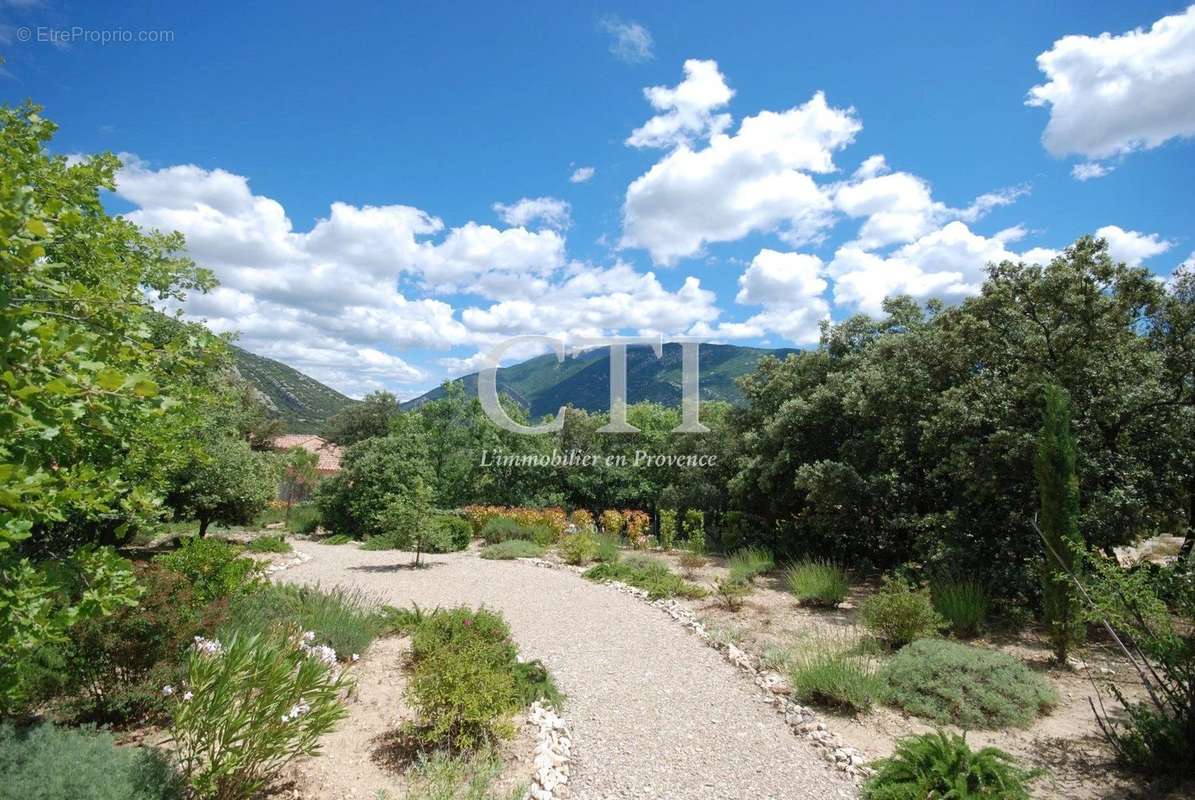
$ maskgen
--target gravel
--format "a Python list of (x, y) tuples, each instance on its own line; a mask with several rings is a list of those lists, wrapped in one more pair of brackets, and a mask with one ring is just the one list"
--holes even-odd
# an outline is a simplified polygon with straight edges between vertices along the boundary
[(566, 571), (550, 570), (515, 561), (485, 561), (472, 552), (426, 556), (427, 569), (409, 569), (410, 555), (393, 551), (362, 551), (353, 545), (329, 546), (301, 542), (297, 548), (313, 558), (277, 575), (286, 581), (357, 586), (396, 606), (417, 602), (421, 608), (483, 605), (506, 616), (523, 656), (542, 659), (567, 697), (563, 713), (574, 739), (569, 787), (575, 800), (649, 799), (674, 800), (744, 800), (759, 798), (849, 798), (858, 795), (852, 781), (826, 764), (809, 744), (792, 735), (780, 716), (764, 703), (760, 692), (717, 653), (662, 613), (641, 600), (582, 579)]

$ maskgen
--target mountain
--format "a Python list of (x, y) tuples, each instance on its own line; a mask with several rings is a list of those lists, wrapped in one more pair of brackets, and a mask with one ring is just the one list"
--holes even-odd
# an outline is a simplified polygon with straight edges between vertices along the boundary
[(324, 421), (333, 414), (356, 401), (280, 362), (254, 354), (235, 346), (231, 346), (238, 372), (260, 392), (262, 400), (271, 411), (284, 421), (288, 432), (299, 433), (318, 433), (322, 429)]
[[(609, 410), (609, 348), (596, 348), (558, 363), (554, 354), (546, 354), (497, 371), (497, 388), (528, 411), (532, 419), (555, 413), (560, 406), (569, 404), (590, 411)], [(677, 343), (665, 343), (662, 358), (657, 359), (650, 347), (642, 346), (627, 347), (628, 402), (654, 401), (662, 404), (679, 406), (681, 399), (682, 367), (682, 346)], [(752, 371), (763, 357), (771, 355), (780, 358), (797, 351), (793, 349), (770, 349), (711, 344), (703, 344), (699, 347), (701, 400), (743, 401), (734, 379)], [(411, 409), (443, 396), (443, 388), (437, 388), (403, 404), (403, 409)], [(477, 373), (459, 378), (468, 394), (476, 395)]]

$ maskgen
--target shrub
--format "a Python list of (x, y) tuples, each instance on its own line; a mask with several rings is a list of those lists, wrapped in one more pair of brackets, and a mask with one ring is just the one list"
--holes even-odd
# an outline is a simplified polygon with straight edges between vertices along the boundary
[(1095, 714), (1104, 736), (1125, 764), (1150, 774), (1180, 777), (1195, 775), (1195, 645), (1191, 633), (1195, 628), (1195, 591), (1190, 580), (1190, 564), (1162, 585), (1151, 570), (1128, 570), (1094, 552), (1088, 554), (1084, 618), (1090, 622), (1098, 622), (1119, 633), (1121, 651), (1142, 668), (1139, 677), (1145, 691), (1140, 701), (1130, 701), (1118, 685), (1112, 684), (1110, 690), (1126, 713), (1119, 719), (1102, 710)]
[(921, 640), (908, 645), (891, 659), (884, 670), (888, 702), (912, 714), (943, 724), (955, 724), (966, 729), (994, 729), (1029, 725), (1039, 713), (1044, 713), (1058, 701), (1058, 694), (1047, 681), (1010, 655), (946, 640)]
[(568, 517), (562, 509), (553, 507), (539, 509), (518, 507), (486, 506), (474, 506), (465, 506), (461, 512), (471, 523), (479, 536), (490, 521), (499, 517), (508, 519), (521, 526), (528, 527), (538, 523), (546, 525), (552, 532), (549, 544), (563, 534), (568, 524)]
[(675, 509), (662, 509), (658, 512), (659, 530), (659, 543), (661, 548), (665, 550), (671, 550), (675, 543), (677, 531), (677, 514)]
[(252, 552), (261, 553), (287, 553), (292, 551), (292, 547), (286, 540), (284, 535), (276, 534), (257, 536), (246, 545), (246, 549)]
[(745, 546), (751, 537), (751, 527), (745, 514), (740, 511), (728, 511), (721, 515), (718, 539), (719, 548), (723, 552), (729, 554)]
[(603, 535), (599, 535), (595, 537), (596, 549), (594, 560), (605, 563), (610, 563), (618, 561), (620, 557), (619, 543), (616, 538)]
[(644, 549), (648, 547), (651, 522), (650, 516), (643, 511), (635, 510), (623, 511), (626, 535), (631, 546), (637, 549)]
[(230, 604), (227, 619), (218, 632), (221, 638), (230, 639), (234, 633), (244, 636), (269, 633), (273, 630), (311, 632), (313, 636), (310, 645), (328, 645), (344, 658), (364, 652), (375, 637), (380, 634), (376, 601), (359, 590), (336, 587), (330, 590), (322, 589), (319, 585), (271, 584), (259, 592), (233, 600)]
[(407, 730), (427, 745), (447, 747), (451, 751), (469, 750), (489, 745), (511, 732), (510, 715), (539, 697), (559, 697), (547, 673), (538, 662), (520, 666), (508, 626), (500, 616), (489, 611), (459, 608), (426, 615), (411, 636), (411, 674), (405, 694), (408, 703), (419, 715), (419, 722)]
[[(473, 752), (462, 754), (453, 754), (442, 751), (418, 754), (416, 761), (407, 774), (414, 787), (403, 796), (408, 800), (496, 800), (504, 795), (495, 795), (494, 786), (501, 777), (503, 762), (501, 755), (490, 748), (481, 748)], [(382, 791), (374, 800), (393, 800)], [(513, 794), (509, 797), (518, 797), (522, 794)]]
[(138, 581), (144, 588), (139, 606), (121, 610), (110, 616), (84, 620), (71, 629), (71, 641), (61, 649), (60, 690), (76, 694), (66, 705), (65, 710), (71, 717), (109, 724), (124, 724), (155, 716), (165, 710), (160, 685), (175, 679), (180, 658), (194, 635), (199, 632), (199, 615), (191, 584), (182, 576), (156, 565), (142, 565), (137, 568)]
[(383, 606), (375, 612), (375, 619), (380, 631), (386, 634), (399, 634), (410, 635), (428, 616), (417, 604), (413, 603), (410, 607)]
[(550, 706), (560, 707), (563, 702), (563, 694), (559, 691), (546, 667), (538, 660), (523, 662), (517, 661), (511, 665), (520, 706), (528, 707), (537, 699)]
[(749, 581), (732, 576), (717, 579), (715, 583), (716, 593), (730, 611), (736, 611), (741, 608), (744, 597), (751, 593), (752, 589)]
[(480, 556), (487, 559), (504, 560), (523, 558), (541, 557), (545, 551), (543, 547), (531, 541), (516, 539), (512, 539), (495, 544), (484, 546), (480, 552)]
[(287, 527), (291, 532), (307, 535), (314, 533), (322, 523), (322, 516), (317, 506), (312, 504), (293, 505), (287, 523)]
[(705, 541), (704, 512), (697, 509), (688, 509), (685, 513), (683, 523), (684, 534), (687, 540), (687, 549), (697, 553), (704, 553), (706, 548)]
[(430, 529), (425, 546), (425, 550), (432, 553), (453, 552), (467, 548), (473, 539), (472, 527), (467, 520), (455, 514), (442, 512), (433, 515), (429, 521)]
[(917, 639), (934, 635), (945, 624), (934, 609), (928, 588), (915, 589), (902, 579), (886, 578), (879, 592), (863, 601), (860, 608), (860, 617), (864, 626), (889, 647), (893, 649), (899, 648)]
[(319, 739), (347, 714), (340, 695), (351, 685), (346, 675), (334, 664), (336, 655), (325, 649), (308, 647), (278, 632), (262, 635), (234, 636), (224, 645), (215, 640), (197, 639), (188, 662), (186, 684), (174, 689), (172, 737), (181, 770), (197, 796), (234, 800), (251, 797), (263, 789), (294, 758), (319, 752)]
[(197, 599), (203, 603), (227, 597), (234, 597), (252, 592), (261, 585), (264, 567), (251, 559), (240, 558), (236, 547), (224, 541), (196, 537), (188, 540), (175, 551), (156, 556), (154, 562), (185, 577), (191, 584)]
[(360, 549), (368, 551), (378, 551), (399, 549), (399, 545), (395, 538), (391, 535), (382, 535), (367, 536), (360, 545)]
[(597, 532), (593, 515), (588, 511), (584, 509), (577, 509), (572, 514), (570, 518), (570, 523), (576, 528), (578, 532), (588, 532), (592, 534)]
[(943, 580), (933, 584), (931, 591), (934, 608), (946, 621), (955, 635), (961, 638), (975, 637), (986, 620), (989, 604), (988, 592), (978, 583), (970, 580)]
[(728, 558), (727, 566), (731, 577), (743, 582), (751, 582), (758, 576), (773, 569), (775, 564), (771, 553), (759, 547), (749, 547), (738, 550)]
[(821, 641), (808, 648), (794, 648), (789, 657), (789, 679), (794, 696), (804, 702), (857, 713), (867, 712), (883, 694), (884, 685), (873, 662), (864, 657), (851, 655), (845, 652), (840, 643)]
[(582, 531), (565, 537), (560, 541), (559, 548), (560, 554), (567, 564), (582, 565), (594, 560), (597, 553), (597, 544), (590, 533)]
[(622, 533), (624, 522), (624, 518), (621, 512), (613, 509), (608, 509), (601, 512), (600, 519), (601, 529), (603, 533), (609, 536), (619, 537)]
[(875, 763), (876, 774), (865, 783), (862, 793), (867, 800), (923, 800), (927, 798), (951, 798), (955, 800), (1026, 800), (1030, 797), (1027, 785), (1039, 773), (1024, 770), (1005, 752), (993, 747), (986, 747), (977, 752), (971, 750), (963, 736), (939, 731), (918, 736), (907, 737), (898, 741), (893, 755)]
[(545, 522), (534, 522), (524, 527), (524, 537), (544, 547), (550, 546), (558, 540), (558, 533), (555, 527)]
[(651, 599), (676, 596), (697, 597), (704, 596), (705, 592), (699, 587), (688, 583), (670, 571), (667, 565), (658, 559), (641, 556), (633, 556), (617, 562), (599, 564), (586, 571), (583, 576), (593, 581), (618, 581), (647, 591)]
[(480, 534), (487, 544), (494, 544), (513, 539), (529, 539), (528, 533), (522, 525), (507, 517), (495, 517), (486, 522)]
[(328, 545), (339, 545), (348, 543), (354, 541), (352, 537), (346, 534), (336, 534), (323, 538), (320, 543)]
[(687, 576), (692, 577), (696, 570), (706, 565), (707, 561), (706, 557), (700, 554), (689, 551), (683, 551), (679, 557), (679, 564), (685, 572)]
[(842, 603), (849, 594), (849, 584), (844, 569), (828, 561), (806, 559), (795, 564), (788, 569), (785, 575), (785, 579), (790, 592), (796, 597), (799, 603), (813, 606), (834, 607)]
[(165, 756), (149, 748), (117, 747), (109, 734), (86, 730), (59, 729), (45, 723), (19, 732), (8, 724), (0, 725), (0, 785), (4, 796), (24, 800), (62, 800), (66, 798), (86, 798), (90, 800), (171, 800), (183, 797), (184, 783), (171, 767)]

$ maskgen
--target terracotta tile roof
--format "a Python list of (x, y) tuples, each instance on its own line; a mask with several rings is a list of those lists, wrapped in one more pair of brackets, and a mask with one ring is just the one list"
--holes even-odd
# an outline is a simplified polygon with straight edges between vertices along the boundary
[(298, 447), (318, 455), (317, 472), (324, 473), (340, 472), (342, 451), (340, 447), (325, 440), (319, 436), (307, 434), (285, 434), (277, 437), (273, 440), (272, 445), (276, 450), (286, 450)]

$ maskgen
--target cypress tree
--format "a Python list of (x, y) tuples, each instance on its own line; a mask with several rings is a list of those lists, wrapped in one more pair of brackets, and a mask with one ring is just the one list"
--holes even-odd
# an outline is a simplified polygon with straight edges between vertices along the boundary
[(1077, 641), (1079, 634), (1074, 593), (1068, 573), (1074, 574), (1078, 571), (1082, 542), (1079, 527), (1079, 491), (1075, 465), (1075, 445), (1070, 424), (1069, 397), (1061, 387), (1048, 384), (1044, 389), (1043, 425), (1038, 440), (1035, 466), (1040, 502), (1039, 526), (1044, 540), (1045, 558), (1042, 575), (1044, 617), (1056, 659), (1065, 664), (1069, 647)]

